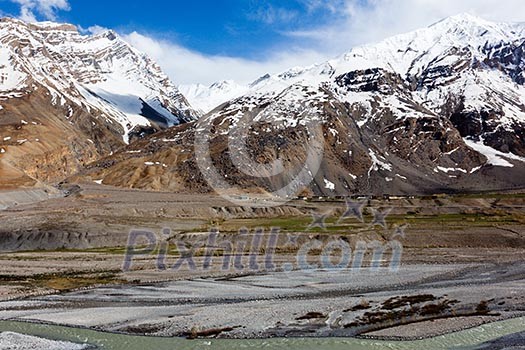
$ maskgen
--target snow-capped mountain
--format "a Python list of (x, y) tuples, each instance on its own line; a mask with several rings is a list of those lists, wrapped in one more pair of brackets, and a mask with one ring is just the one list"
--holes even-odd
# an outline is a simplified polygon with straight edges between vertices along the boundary
[[(441, 21), (427, 28), (390, 38), (378, 43), (358, 47), (334, 59), (307, 67), (297, 67), (276, 75), (265, 75), (245, 88), (245, 95), (275, 95), (294, 84), (313, 86), (332, 82), (333, 78), (352, 71), (380, 68), (385, 71), (399, 74), (404, 79), (411, 83), (417, 82), (419, 85), (412, 89), (415, 98), (429, 108), (438, 109), (445, 104), (444, 100), (452, 93), (465, 96), (465, 109), (476, 110), (502, 106), (491, 106), (496, 102), (486, 98), (495, 89), (502, 88), (511, 100), (520, 100), (515, 89), (514, 83), (524, 84), (523, 67), (511, 60), (520, 60), (521, 41), (525, 36), (525, 24), (494, 23), (466, 14), (461, 14)], [(200, 98), (206, 99), (212, 89), (200, 87), (199, 92), (191, 95), (195, 104), (201, 103)], [(482, 64), (498, 70), (492, 72), (488, 70), (467, 70), (476, 64)], [(453, 87), (449, 85), (451, 71), (459, 67)], [(508, 86), (492, 87), (493, 78), (500, 80)], [(513, 109), (506, 114), (514, 117), (522, 113)], [(505, 54), (507, 61), (502, 62), (497, 59)]]
[[(384, 103), (386, 107), (403, 115), (407, 106), (403, 100), (408, 97), (431, 114), (448, 117), (455, 125), (463, 136), (470, 136), (504, 152), (512, 152), (525, 157), (525, 149), (520, 132), (525, 122), (525, 84), (523, 55), (525, 48), (525, 24), (494, 23), (466, 14), (461, 14), (441, 21), (427, 28), (387, 39), (379, 43), (358, 47), (335, 59), (309, 67), (292, 69), (276, 76), (267, 76), (251, 86), (250, 96), (275, 96), (295, 84), (314, 87), (323, 85), (338, 95), (339, 100), (354, 105), (369, 106), (376, 97), (370, 90), (388, 75), (393, 73), (400, 78), (399, 82), (406, 85), (400, 89), (408, 95), (402, 96), (392, 91), (394, 97)], [(366, 123), (371, 116), (364, 114), (364, 119), (357, 122)], [(414, 116), (421, 113), (413, 110)], [(502, 144), (501, 137), (507, 139)]]
[(13, 19), (5, 18), (0, 21), (0, 61), (2, 65), (0, 75), (4, 77), (0, 89), (3, 95), (28, 93), (37, 82), (52, 95), (54, 102), (78, 105), (84, 104), (87, 108), (94, 107), (106, 111), (107, 116), (121, 123), (125, 136), (137, 125), (149, 125), (153, 122), (166, 126), (172, 126), (184, 121), (193, 120), (197, 116), (183, 96), (155, 62), (132, 47), (110, 30), (96, 35), (81, 35), (74, 26), (49, 22), (29, 24)]
[(191, 105), (198, 109), (204, 114), (209, 112), (213, 109), (226, 102), (243, 95), (249, 91), (250, 87), (239, 84), (231, 80), (227, 80), (223, 81), (217, 82), (209, 86), (206, 86), (202, 84), (181, 85), (178, 87), (181, 92), (187, 99)]
[[(355, 48), (333, 60), (303, 68), (294, 68), (278, 75), (265, 75), (249, 86), (246, 93), (223, 104), (200, 119), (198, 123), (172, 128), (143, 140), (111, 157), (112, 165), (106, 168), (97, 163), (79, 178), (97, 179), (109, 184), (155, 189), (157, 183), (174, 190), (208, 190), (209, 166), (201, 170), (194, 148), (194, 138), (211, 125), (213, 131), (210, 135), (210, 157), (217, 173), (233, 187), (253, 188), (257, 191), (279, 188), (296, 175), (293, 171), (305, 162), (312, 136), (306, 129), (307, 124), (321, 126), (324, 136), (324, 154), (321, 166), (309, 190), (317, 194), (380, 193), (404, 193), (479, 190), (525, 187), (525, 85), (524, 72), (525, 25), (492, 23), (466, 14), (448, 18), (427, 28), (390, 38), (378, 43)], [(244, 163), (239, 167), (234, 158), (243, 152), (259, 162), (269, 163), (279, 159), (287, 171), (277, 175), (266, 168), (250, 169), (254, 164)], [(157, 171), (143, 171), (144, 177), (136, 178), (136, 168), (158, 167)], [(246, 120), (251, 120), (255, 123), (246, 129)], [(146, 154), (141, 149), (155, 150)], [(255, 177), (246, 174), (257, 173)]]
[[(465, 13), (447, 18), (427, 28), (390, 38), (378, 43), (358, 47), (334, 59), (307, 67), (296, 67), (277, 75), (265, 75), (245, 88), (245, 95), (275, 95), (294, 84), (313, 86), (331, 82), (333, 78), (349, 72), (377, 68), (398, 74), (403, 78), (409, 80), (419, 79), (420, 86), (413, 90), (424, 103), (432, 103), (436, 106), (443, 104), (443, 97), (438, 88), (441, 84), (439, 68), (452, 69), (466, 63), (491, 65), (492, 56), (513, 54), (507, 50), (518, 49), (525, 35), (525, 24), (493, 23)], [(486, 84), (491, 79), (490, 72), (483, 72), (485, 80), (481, 77), (470, 75), (465, 76), (457, 83), (458, 93), (464, 93), (468, 96), (467, 107), (474, 109), (489, 106), (481, 91), (469, 91), (480, 84)], [(517, 67), (515, 62), (492, 62), (499, 68), (515, 82), (524, 82), (522, 67)], [(215, 84), (208, 88), (200, 86), (198, 92), (191, 95), (197, 105), (200, 97), (205, 98)], [(516, 59), (520, 60), (519, 53), (514, 52)], [(424, 83), (434, 83), (430, 88)], [(471, 67), (458, 67), (465, 69)]]
[[(34, 179), (55, 179), (75, 171), (83, 165), (113, 151), (127, 143), (133, 138), (165, 128), (194, 120), (199, 116), (155, 62), (132, 47), (111, 31), (95, 35), (83, 35), (72, 25), (47, 22), (29, 24), (16, 19), (4, 18), (0, 20), (0, 126), (0, 162), (4, 173), (9, 172), (15, 178), (30, 178), (21, 182), (32, 184)], [(53, 164), (53, 157), (64, 160), (61, 165)], [(39, 158), (45, 164), (37, 166), (31, 162)], [(49, 157), (50, 164), (46, 165), (45, 157)]]

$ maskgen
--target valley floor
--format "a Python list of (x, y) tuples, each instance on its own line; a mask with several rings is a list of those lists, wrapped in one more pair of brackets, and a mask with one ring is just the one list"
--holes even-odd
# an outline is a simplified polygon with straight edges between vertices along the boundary
[[(260, 209), (235, 206), (215, 197), (132, 191), (88, 185), (74, 195), (16, 207), (0, 212), (0, 218), (4, 223), (2, 245), (5, 251), (0, 256), (0, 319), (57, 324), (133, 334), (203, 338), (211, 337), (228, 338), (358, 336), (392, 339), (417, 339), (455, 331), (493, 321), (525, 315), (525, 197), (520, 194), (496, 194), (367, 200), (363, 221), (350, 218), (340, 219), (345, 210), (344, 202), (335, 200), (293, 201), (283, 207)], [(298, 259), (302, 246), (316, 240), (324, 247), (335, 240), (347, 242), (355, 258), (359, 242), (399, 242), (403, 248), (399, 270), (388, 268), (393, 254), (387, 249), (377, 269), (371, 269), (372, 251), (365, 252), (361, 267), (330, 269), (321, 267), (321, 249), (311, 249), (306, 256), (311, 269), (302, 269)], [(226, 250), (214, 249), (210, 267), (205, 270), (207, 233), (211, 227), (219, 228), (218, 242), (232, 242), (233, 246), (252, 241), (256, 227), (264, 228), (264, 242), (269, 239), (271, 227), (280, 227), (271, 266), (267, 264), (268, 246), (261, 245), (254, 254), (245, 244), (239, 257), (242, 267), (232, 257), (225, 268)], [(129, 229), (140, 228), (160, 234), (162, 227), (170, 228), (165, 258), (159, 258), (160, 244), (145, 252), (144, 242), (136, 246), (139, 254), (133, 256), (129, 271), (122, 271)], [(313, 213), (328, 213), (325, 228), (311, 227)], [(385, 228), (374, 224), (373, 210), (388, 212)], [(195, 269), (184, 258), (181, 268), (173, 268), (190, 250)], [(406, 227), (405, 232), (393, 238), (394, 227)], [(248, 268), (252, 254), (259, 269)], [(237, 232), (245, 226), (250, 234)]]

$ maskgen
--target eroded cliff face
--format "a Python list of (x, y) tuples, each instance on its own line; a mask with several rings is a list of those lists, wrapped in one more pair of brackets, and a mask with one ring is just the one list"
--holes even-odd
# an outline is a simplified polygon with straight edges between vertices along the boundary
[(88, 113), (82, 108), (68, 109), (61, 106), (52, 106), (50, 97), (42, 88), (26, 95), (9, 101), (0, 111), (0, 178), (0, 187), (9, 188), (20, 186), (35, 185), (40, 182), (47, 183), (59, 182), (66, 177), (80, 170), (85, 165), (98, 159), (103, 155), (109, 154), (125, 145), (119, 133), (123, 130), (117, 125), (108, 124), (98, 118), (94, 112)]

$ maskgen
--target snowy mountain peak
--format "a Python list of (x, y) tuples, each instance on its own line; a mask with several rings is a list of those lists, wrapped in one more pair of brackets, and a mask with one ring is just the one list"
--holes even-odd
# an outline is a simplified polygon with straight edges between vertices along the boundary
[(493, 23), (489, 21), (482, 18), (478, 16), (472, 15), (472, 14), (468, 12), (463, 12), (465, 13), (461, 13), (447, 17), (439, 21), (434, 24), (428, 27), (432, 27), (440, 23), (454, 22), (455, 23), (464, 23), (470, 25), (476, 24), (481, 25), (490, 25)]
[(523, 37), (523, 32), (524, 28), (519, 24), (505, 23), (498, 23), (489, 21), (482, 18), (471, 15), (467, 13), (461, 14), (449, 17), (428, 27), (428, 30), (435, 30), (441, 33), (443, 37), (452, 36), (459, 40), (473, 40), (477, 45), (480, 41), (491, 42), (514, 40)]
[(212, 89), (216, 89), (221, 90), (230, 89), (233, 87), (235, 87), (236, 83), (232, 80), (225, 80), (217, 82), (216, 82), (210, 85), (211, 90)]
[[(380, 42), (357, 47), (334, 59), (307, 67), (294, 67), (280, 74), (264, 76), (248, 86), (248, 91), (211, 114), (210, 118), (224, 118), (237, 115), (247, 108), (272, 105), (272, 115), (283, 109), (290, 116), (304, 104), (317, 111), (324, 102), (332, 99), (346, 104), (358, 116), (357, 125), (361, 127), (377, 128), (377, 115), (387, 110), (399, 122), (406, 119), (448, 118), (466, 140), (475, 140), (485, 152), (483, 147), (494, 148), (495, 152), (502, 152), (521, 157), (525, 156), (525, 148), (521, 136), (525, 127), (525, 24), (515, 23), (495, 23), (467, 14), (461, 14), (447, 18), (428, 27), (388, 38)], [(290, 117), (286, 122), (291, 125), (298, 123)], [(441, 131), (435, 135), (439, 138), (444, 137)], [(207, 96), (207, 92), (202, 91), (199, 96)], [(470, 146), (477, 143), (469, 141)]]
[(525, 26), (517, 24), (494, 23), (466, 14), (462, 14), (445, 19), (426, 28), (388, 38), (378, 43), (356, 47), (338, 59), (330, 61), (332, 65), (337, 66), (337, 73), (352, 70), (379, 67), (394, 71), (402, 75), (409, 74), (415, 75), (419, 71), (435, 60), (451, 51), (458, 49), (467, 49), (474, 57), (483, 58), (484, 54), (480, 48), (495, 46), (503, 42), (513, 42), (524, 38)]
[(224, 80), (211, 84), (209, 87), (201, 84), (181, 85), (179, 88), (183, 95), (187, 98), (191, 105), (199, 109), (203, 114), (208, 112), (225, 102), (240, 96), (249, 91), (248, 87), (237, 83), (232, 80)]
[(60, 101), (63, 105), (78, 106), (99, 110), (108, 118), (121, 125), (123, 138), (127, 143), (129, 133), (138, 126), (150, 126), (166, 127), (196, 119), (199, 114), (193, 110), (187, 101), (156, 63), (147, 56), (132, 47), (111, 30), (95, 35), (81, 35), (75, 26), (49, 22), (28, 23), (10, 18), (0, 19), (0, 94), (4, 97), (21, 97), (40, 87), (49, 91), (53, 101)]
[[(239, 97), (240, 92), (251, 94), (277, 93), (296, 83), (315, 86), (322, 82), (329, 82), (333, 77), (352, 71), (379, 68), (399, 74), (403, 77), (418, 77), (431, 66), (454, 65), (466, 59), (481, 62), (487, 58), (487, 52), (503, 44), (520, 45), (525, 39), (525, 24), (515, 23), (494, 23), (467, 13), (463, 13), (444, 19), (425, 28), (391, 37), (377, 43), (359, 46), (338, 57), (322, 63), (304, 67), (295, 67), (276, 75), (266, 74), (242, 89), (228, 88), (228, 92), (233, 89), (236, 93), (220, 93), (215, 90), (223, 83), (213, 84), (207, 88), (202, 86), (195, 90), (188, 89), (184, 90), (191, 102), (206, 112), (231, 98)], [(235, 83), (228, 82), (229, 87)]]
[(74, 25), (67, 23), (57, 23), (48, 21), (38, 22), (25, 22), (21, 20), (15, 18), (9, 17), (2, 17), (0, 20), (0, 26), (19, 26), (26, 27), (32, 30), (37, 31), (63, 31), (78, 32), (78, 28)]

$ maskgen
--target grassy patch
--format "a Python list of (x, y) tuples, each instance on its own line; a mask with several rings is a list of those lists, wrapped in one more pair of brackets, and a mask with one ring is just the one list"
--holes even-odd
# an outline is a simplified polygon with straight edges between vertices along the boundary
[(37, 274), (29, 276), (9, 275), (0, 275), (0, 283), (8, 285), (17, 285), (41, 288), (51, 289), (59, 291), (67, 291), (95, 285), (116, 284), (126, 282), (117, 277), (118, 271), (100, 271), (98, 272), (72, 272), (45, 274)]

